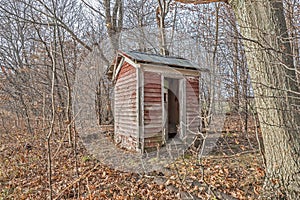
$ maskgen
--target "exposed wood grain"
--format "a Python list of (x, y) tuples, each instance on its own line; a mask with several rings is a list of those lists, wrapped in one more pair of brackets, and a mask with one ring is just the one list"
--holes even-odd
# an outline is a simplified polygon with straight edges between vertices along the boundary
[[(162, 140), (162, 110), (161, 87), (161, 75), (158, 73), (146, 71), (145, 73), (144, 71), (144, 115), (145, 125), (144, 129), (145, 149), (149, 148), (150, 147), (156, 146), (158, 144), (161, 144)], [(149, 138), (152, 138), (155, 137), (155, 141), (151, 140), (153, 142), (152, 143), (147, 142)], [(156, 142), (157, 144), (152, 144)]]
[(137, 84), (136, 69), (132, 66), (125, 61), (122, 67), (121, 67), (119, 72), (117, 76), (115, 88), (115, 105), (114, 103), (115, 109), (115, 139), (122, 143), (120, 145), (126, 148), (131, 149), (135, 149), (137, 141), (133, 142), (133, 137), (136, 141), (136, 133), (138, 132), (137, 109), (137, 88), (136, 90)]

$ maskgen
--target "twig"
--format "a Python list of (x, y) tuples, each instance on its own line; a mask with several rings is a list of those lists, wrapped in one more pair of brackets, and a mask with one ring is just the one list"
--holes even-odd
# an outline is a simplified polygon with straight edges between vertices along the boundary
[(101, 163), (97, 163), (93, 168), (84, 174), (69, 185), (58, 194), (54, 200), (55, 200), (59, 199), (60, 195), (61, 197), (63, 193), (69, 189), (75, 184), (82, 180), (82, 179), (87, 177), (90, 173), (92, 171), (97, 168), (100, 164)]

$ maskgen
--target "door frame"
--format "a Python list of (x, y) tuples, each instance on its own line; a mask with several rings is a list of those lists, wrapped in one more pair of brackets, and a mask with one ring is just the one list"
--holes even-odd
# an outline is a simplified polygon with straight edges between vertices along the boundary
[[(175, 75), (169, 74), (162, 74), (161, 77), (161, 85), (162, 115), (162, 136), (163, 144), (167, 143), (168, 137), (168, 104), (165, 104), (164, 98), (166, 90), (165, 87), (165, 82), (166, 78), (177, 79), (178, 79), (178, 83), (179, 87), (178, 90), (179, 110), (179, 117), (180, 129), (179, 138), (183, 140), (186, 134), (186, 80), (184, 77), (174, 74)], [(168, 98), (168, 96), (165, 97)]]

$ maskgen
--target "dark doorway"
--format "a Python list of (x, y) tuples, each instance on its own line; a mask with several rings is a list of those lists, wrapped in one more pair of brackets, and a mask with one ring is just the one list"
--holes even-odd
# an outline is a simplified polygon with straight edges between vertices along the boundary
[(165, 91), (167, 91), (167, 105), (165, 105), (165, 113), (167, 116), (167, 121), (166, 125), (167, 127), (166, 129), (168, 133), (165, 139), (169, 139), (173, 138), (177, 135), (179, 123), (180, 123), (179, 103), (179, 79), (167, 78), (165, 78), (165, 86), (167, 86)]

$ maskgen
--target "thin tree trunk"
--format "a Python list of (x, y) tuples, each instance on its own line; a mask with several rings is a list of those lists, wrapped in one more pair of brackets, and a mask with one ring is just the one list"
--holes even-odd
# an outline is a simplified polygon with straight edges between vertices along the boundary
[[(52, 112), (50, 128), (49, 132), (47, 136), (47, 147), (48, 167), (48, 178), (49, 192), (49, 196), (50, 200), (54, 199), (53, 198), (52, 183), (52, 167), (51, 148), (51, 137), (53, 133), (54, 130), (56, 110), (55, 97), (55, 84), (57, 79), (56, 78), (56, 51), (57, 47), (56, 38), (57, 25), (57, 21), (55, 19), (56, 26), (54, 26), (53, 31), (53, 44), (50, 44), (50, 53), (52, 65), (52, 69), (51, 86), (51, 100)], [(55, 7), (54, 1), (53, 3), (53, 7)]]
[[(239, 90), (239, 82), (238, 67), (239, 63), (238, 60), (239, 60), (238, 56), (239, 58), (238, 37), (234, 37), (233, 42), (234, 50), (233, 67), (233, 76), (234, 82), (233, 87), (234, 92), (233, 101), (233, 112), (238, 113), (239, 111), (239, 103), (240, 105), (239, 98), (240, 97)], [(236, 33), (237, 33), (237, 30), (233, 31)], [(237, 29), (237, 27), (234, 27), (234, 29)]]
[(58, 35), (60, 48), (62, 63), (63, 67), (63, 71), (65, 82), (65, 86), (67, 89), (67, 102), (65, 116), (66, 114), (66, 120), (68, 136), (69, 145), (72, 146), (72, 141), (71, 124), (71, 111), (72, 101), (71, 88), (68, 73), (65, 61), (65, 59), (63, 47), (63, 42), (61, 36), (60, 30), (58, 27)]
[[(51, 58), (52, 56), (52, 76), (51, 89), (52, 115), (49, 133), (48, 132), (47, 139), (47, 147), (48, 165), (48, 178), (49, 192), (49, 196), (50, 200), (52, 200), (53, 195), (52, 192), (52, 168), (51, 149), (51, 145), (50, 143), (52, 134), (54, 129), (55, 117), (55, 94), (54, 96), (55, 82), (56, 66), (56, 62), (54, 57), (55, 51), (54, 54), (52, 49), (51, 51), (52, 53)], [(55, 35), (56, 30), (54, 28), (54, 39), (56, 34)], [(53, 45), (56, 46), (56, 44)], [(55, 50), (55, 47), (54, 48)]]
[(167, 45), (165, 27), (165, 18), (169, 11), (170, 1), (168, 0), (158, 0), (158, 6), (156, 10), (156, 20), (159, 32), (159, 39), (158, 37), (159, 42), (160, 54), (163, 55), (169, 55), (169, 51), (167, 49)]
[(219, 35), (219, 11), (220, 7), (218, 3), (215, 8), (216, 9), (215, 18), (216, 22), (215, 27), (216, 25), (215, 34), (214, 46), (213, 55), (213, 64), (211, 73), (210, 78), (210, 87), (209, 104), (207, 116), (207, 127), (211, 122), (212, 118), (212, 114), (215, 112), (216, 108), (217, 105), (215, 104), (216, 96), (216, 90), (219, 85), (218, 86), (219, 81), (216, 80), (218, 79), (217, 76), (218, 72), (217, 71), (217, 65), (218, 61), (217, 56), (218, 51)]

